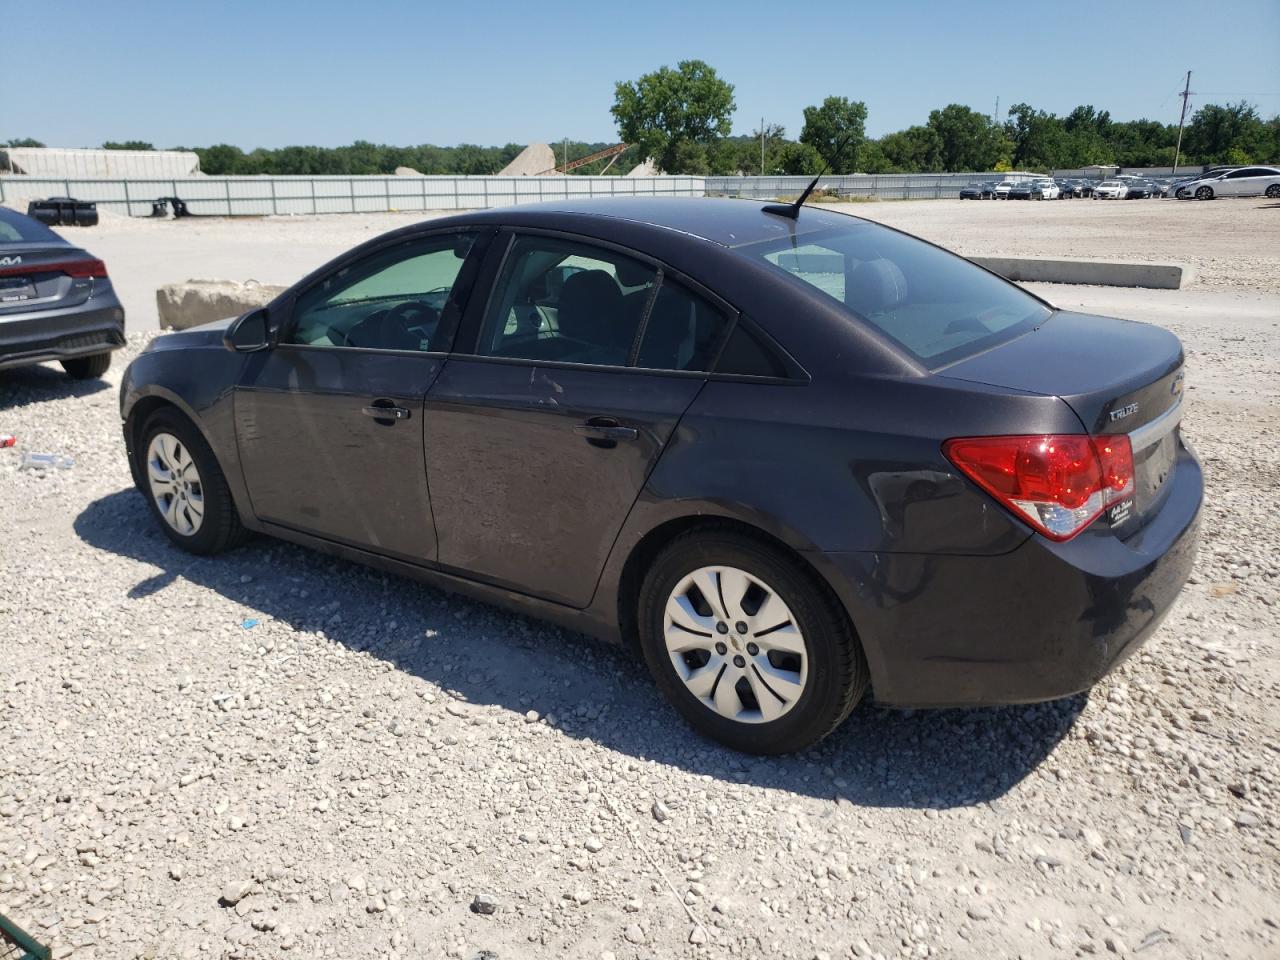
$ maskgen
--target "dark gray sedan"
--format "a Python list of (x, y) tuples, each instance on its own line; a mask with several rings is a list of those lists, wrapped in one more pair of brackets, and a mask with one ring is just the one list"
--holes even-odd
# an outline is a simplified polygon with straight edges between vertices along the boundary
[(216, 553), (253, 532), (269, 534), (537, 615), (639, 648), (662, 691), (698, 730), (742, 750), (766, 753), (799, 750), (833, 730), (868, 691), (887, 704), (968, 705), (1046, 700), (1085, 689), (1143, 642), (1171, 606), (1192, 566), (1202, 485), (1199, 465), (1180, 437), (1183, 352), (1175, 336), (1154, 326), (1064, 312), (969, 262), (893, 229), (837, 213), (735, 200), (638, 198), (531, 205), (432, 220), (367, 242), (301, 281), (267, 307), (226, 322), (156, 338), (128, 368), (120, 392), (125, 441), (136, 485), (169, 538), (191, 552)]
[(125, 313), (113, 290), (104, 262), (67, 241), (33, 218), (0, 206), (0, 369), (57, 359), (70, 376), (80, 379), (99, 377), (108, 369), (112, 351), (124, 345)]

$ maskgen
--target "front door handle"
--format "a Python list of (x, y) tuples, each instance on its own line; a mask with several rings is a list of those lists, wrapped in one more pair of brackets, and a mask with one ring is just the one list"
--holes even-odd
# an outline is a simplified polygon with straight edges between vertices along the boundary
[(411, 418), (411, 413), (409, 409), (397, 406), (392, 401), (377, 401), (363, 407), (361, 412), (365, 415), (380, 420), (405, 420)]
[(632, 441), (638, 439), (639, 434), (637, 429), (620, 425), (616, 419), (609, 417), (594, 417), (583, 423), (574, 426), (574, 432), (585, 438), (594, 445), (606, 447), (612, 447), (619, 441)]

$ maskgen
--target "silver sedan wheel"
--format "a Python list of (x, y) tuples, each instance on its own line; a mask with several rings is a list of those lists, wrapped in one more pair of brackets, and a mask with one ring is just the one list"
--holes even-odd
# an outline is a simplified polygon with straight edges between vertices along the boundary
[(193, 536), (202, 526), (205, 509), (202, 482), (195, 464), (187, 447), (171, 433), (159, 432), (151, 439), (147, 453), (147, 472), (150, 491), (162, 517), (171, 528), (183, 536)]
[(689, 574), (676, 585), (666, 605), (664, 617), (665, 642), (674, 669), (689, 691), (711, 710), (728, 719), (745, 723), (773, 722), (790, 711), (800, 699), (807, 683), (809, 659), (806, 643), (793, 614), (777, 592), (758, 577), (733, 567), (708, 565)]

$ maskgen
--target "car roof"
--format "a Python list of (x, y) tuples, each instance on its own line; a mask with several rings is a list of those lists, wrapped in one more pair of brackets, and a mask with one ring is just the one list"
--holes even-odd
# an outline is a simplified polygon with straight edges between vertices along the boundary
[(848, 226), (851, 218), (848, 214), (827, 212), (807, 205), (797, 220), (765, 212), (766, 201), (729, 198), (681, 197), (639, 197), (586, 198), (539, 202), (478, 213), (471, 220), (495, 220), (515, 226), (538, 226), (542, 220), (549, 227), (559, 226), (565, 216), (612, 219), (680, 233), (727, 247), (737, 247), (771, 239), (784, 238), (830, 227)]

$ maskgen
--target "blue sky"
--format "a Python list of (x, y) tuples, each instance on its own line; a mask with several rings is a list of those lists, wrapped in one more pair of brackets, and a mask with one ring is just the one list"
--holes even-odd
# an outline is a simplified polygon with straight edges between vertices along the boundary
[(1110, 110), (1115, 119), (1149, 118), (1177, 122), (1182, 75), (1191, 68), (1195, 103), (1249, 99), (1268, 116), (1280, 113), (1280, 0), (1098, 4), (1096, 13), (1083, 4), (929, 3), (780, 2), (508, 2), (464, 3), (238, 0), (197, 3), (180, 0), (43, 0), (0, 5), (0, 140), (28, 135), (57, 146), (95, 146), (107, 139), (141, 139), (163, 146), (230, 142), (246, 148), (302, 143), (338, 146), (359, 139), (396, 144), (520, 143), (564, 137), (603, 142), (617, 137), (610, 113), (615, 82), (682, 59), (705, 59), (736, 87), (735, 133), (751, 132), (763, 116), (798, 136), (804, 107), (834, 93), (867, 102), (872, 137), (926, 120), (929, 110), (956, 101), (986, 112), (1021, 101), (1061, 114), (1082, 102)]

